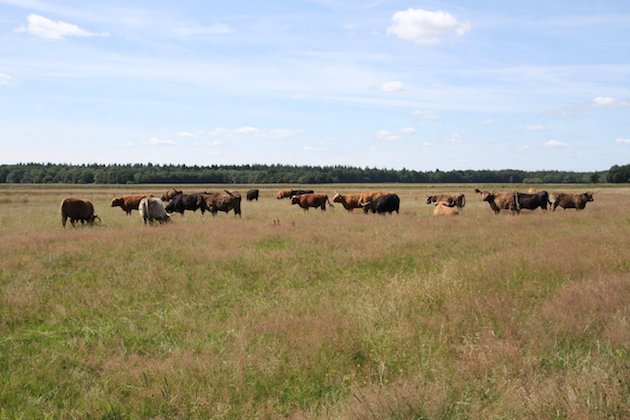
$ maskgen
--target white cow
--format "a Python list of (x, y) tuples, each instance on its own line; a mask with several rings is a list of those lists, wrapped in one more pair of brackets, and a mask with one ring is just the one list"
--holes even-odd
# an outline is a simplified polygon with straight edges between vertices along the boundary
[(170, 221), (170, 214), (166, 212), (164, 202), (158, 198), (152, 197), (147, 197), (142, 199), (139, 205), (139, 211), (141, 216), (146, 226), (147, 222), (151, 223), (155, 220), (160, 222), (158, 223), (166, 223)]

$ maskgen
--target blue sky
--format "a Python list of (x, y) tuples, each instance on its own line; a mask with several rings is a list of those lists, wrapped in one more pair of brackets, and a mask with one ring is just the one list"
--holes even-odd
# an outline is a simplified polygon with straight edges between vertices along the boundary
[(388, 1), (384, 0), (238, 1), (108, 1), (0, 0), (0, 162), (233, 164), (262, 163), (365, 166), (382, 168), (430, 170), (518, 168), (529, 170), (550, 169), (586, 171), (607, 169), (613, 164), (630, 164), (630, 1)]

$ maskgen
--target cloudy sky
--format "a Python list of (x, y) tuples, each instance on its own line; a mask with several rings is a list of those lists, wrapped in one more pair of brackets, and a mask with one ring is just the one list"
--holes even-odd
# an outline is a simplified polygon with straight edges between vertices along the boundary
[(630, 2), (625, 0), (481, 1), (298, 0), (273, 1), (159, 1), (0, 0), (0, 162), (245, 164), (249, 163), (331, 165), (428, 170), (515, 168), (519, 169), (604, 170), (615, 164), (630, 164)]

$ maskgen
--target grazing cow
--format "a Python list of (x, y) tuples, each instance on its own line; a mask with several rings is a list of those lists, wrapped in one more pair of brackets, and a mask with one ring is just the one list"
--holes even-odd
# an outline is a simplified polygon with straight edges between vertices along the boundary
[(153, 221), (157, 221), (161, 224), (170, 222), (170, 214), (166, 210), (163, 200), (153, 197), (144, 197), (140, 202), (139, 206), (139, 210), (141, 217), (144, 221), (145, 226), (148, 223), (153, 224)]
[(258, 201), (259, 195), (259, 190), (257, 189), (252, 189), (247, 191), (246, 196), (247, 201), (251, 201), (255, 200)]
[(361, 201), (361, 194), (342, 194), (337, 192), (333, 198), (333, 202), (337, 202), (342, 204), (345, 209), (351, 212), (356, 208), (362, 208)]
[(126, 195), (112, 198), (111, 207), (119, 206), (123, 210), (125, 211), (127, 215), (131, 214), (132, 210), (138, 210), (141, 200), (146, 197), (153, 197), (149, 194), (143, 194), (141, 195)]
[(291, 204), (298, 204), (304, 211), (308, 211), (312, 207), (316, 208), (320, 207), (322, 211), (326, 211), (326, 201), (330, 206), (330, 207), (334, 208), (333, 204), (329, 200), (327, 194), (317, 193), (307, 193), (303, 194), (292, 196)]
[(65, 228), (68, 217), (73, 227), (76, 227), (75, 223), (80, 221), (82, 225), (87, 222), (91, 227), (97, 218), (100, 223), (101, 220), (99, 216), (95, 214), (93, 204), (89, 201), (76, 198), (66, 198), (61, 203), (60, 207), (62, 223), (63, 227)]
[(547, 205), (550, 204), (548, 193), (545, 191), (541, 191), (531, 194), (517, 193), (517, 197), (519, 210), (523, 209), (534, 210), (539, 207), (542, 209), (547, 210)]
[(216, 193), (203, 193), (202, 196), (205, 203), (205, 207), (211, 212), (212, 216), (215, 216), (219, 210), (220, 211), (227, 213), (231, 210), (234, 210), (234, 215), (241, 217), (241, 195), (237, 192), (231, 192), (225, 189), (224, 192)]
[(455, 205), (450, 206), (444, 202), (438, 202), (435, 206), (433, 212), (433, 216), (458, 216), (461, 208)]
[(282, 199), (290, 197), (291, 191), (293, 190), (279, 190), (276, 196), (277, 199)]
[(395, 211), (398, 215), (400, 207), (400, 200), (398, 194), (387, 193), (389, 194), (383, 194), (377, 197), (372, 201), (365, 203), (364, 211), (367, 213), (369, 211), (383, 215), (386, 213), (390, 214)]
[(171, 200), (176, 196), (182, 194), (182, 190), (178, 190), (174, 188), (171, 188), (171, 189), (167, 191), (161, 196), (161, 200), (165, 202), (167, 202)]
[(440, 194), (438, 195), (428, 195), (427, 197), (426, 204), (436, 203), (434, 204), (445, 203), (450, 207), (456, 206), (461, 209), (465, 206), (465, 194), (450, 195), (444, 194)]
[(555, 211), (558, 206), (562, 207), (564, 209), (570, 208), (574, 208), (577, 210), (581, 210), (585, 208), (587, 202), (594, 201), (593, 197), (593, 193), (587, 192), (582, 193), (576, 193), (572, 194), (564, 193), (557, 193), (553, 203), (553, 210)]
[(203, 198), (203, 194), (199, 193), (196, 194), (177, 194), (170, 200), (166, 206), (166, 211), (169, 213), (179, 212), (182, 216), (185, 210), (190, 210), (195, 211), (200, 208), (203, 214), (207, 208), (206, 204)]
[(517, 192), (504, 192), (498, 193), (486, 191), (481, 191), (477, 189), (474, 191), (482, 195), (482, 200), (488, 202), (491, 208), (495, 214), (499, 214), (500, 211), (504, 209), (510, 210), (512, 214), (520, 212), (519, 211), (517, 196)]

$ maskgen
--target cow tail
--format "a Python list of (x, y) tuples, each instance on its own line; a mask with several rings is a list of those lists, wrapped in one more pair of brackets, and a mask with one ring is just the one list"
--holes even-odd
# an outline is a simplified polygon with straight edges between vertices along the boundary
[(466, 201), (465, 195), (463, 193), (461, 196), (461, 208), (465, 207)]

